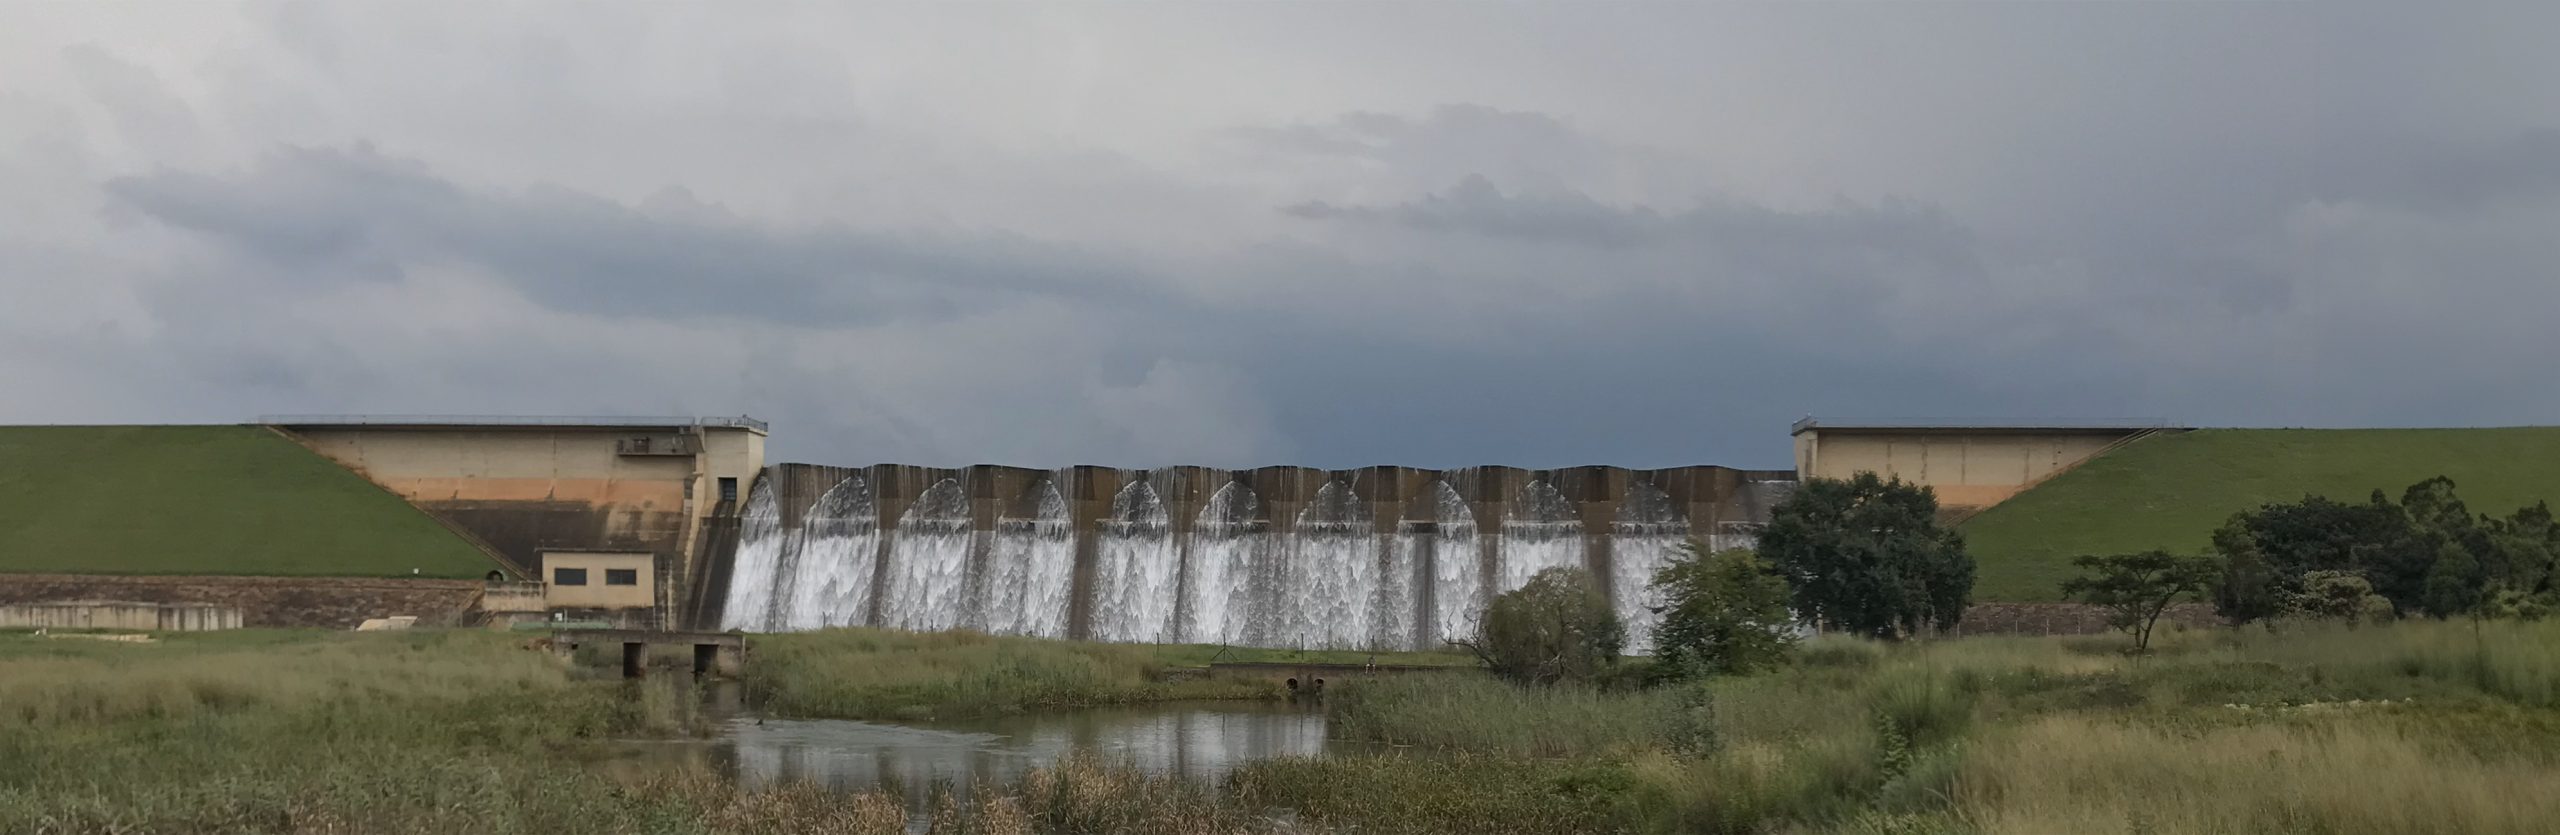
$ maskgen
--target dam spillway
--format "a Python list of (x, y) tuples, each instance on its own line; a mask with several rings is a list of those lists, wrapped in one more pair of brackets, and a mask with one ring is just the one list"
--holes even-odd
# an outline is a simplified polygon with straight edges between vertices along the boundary
[(1549, 567), (1587, 568), (1629, 627), (1629, 650), (1646, 650), (1654, 620), (1645, 583), (1693, 537), (1713, 548), (1744, 546), (1794, 484), (1792, 473), (1705, 466), (1647, 470), (1595, 466), (1542, 471), (1490, 466), (1439, 471), (1387, 466), (1334, 471), (1283, 466), (1238, 471), (1184, 466), (1137, 471), (1092, 466), (1045, 470), (989, 466), (949, 469), (889, 465), (855, 468), (786, 464), (767, 468), (741, 505), (733, 552), (706, 561), (706, 570), (727, 572), (693, 618), (700, 626), (751, 631), (791, 631), (850, 625), (1143, 642), (1195, 642), (1290, 648), (1420, 649), (1472, 634), (1485, 603)]

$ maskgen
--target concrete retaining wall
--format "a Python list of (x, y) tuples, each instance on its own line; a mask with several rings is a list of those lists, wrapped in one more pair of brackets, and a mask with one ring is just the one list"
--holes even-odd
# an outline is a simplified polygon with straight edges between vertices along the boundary
[(228, 608), (239, 613), (238, 626), (283, 628), (290, 627), (351, 628), (368, 618), (395, 615), (417, 616), (421, 625), (460, 625), (471, 619), (484, 585), (481, 581), (190, 576), (24, 575), (0, 575), (0, 606), (106, 600), (148, 605), (189, 604)]
[(214, 605), (81, 601), (57, 603), (32, 603), (0, 605), (0, 628), (95, 629), (146, 631), (204, 631), (240, 628), (245, 620), (238, 609)]

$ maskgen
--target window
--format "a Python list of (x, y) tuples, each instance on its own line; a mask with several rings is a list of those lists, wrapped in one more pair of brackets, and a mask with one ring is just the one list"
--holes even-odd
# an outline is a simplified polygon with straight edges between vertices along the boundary
[(611, 586), (637, 586), (637, 569), (605, 569), (605, 584)]
[(720, 477), (718, 481), (718, 485), (720, 500), (732, 502), (737, 501), (737, 477)]
[(587, 584), (587, 569), (581, 568), (557, 568), (554, 572), (553, 584), (564, 586), (583, 586)]

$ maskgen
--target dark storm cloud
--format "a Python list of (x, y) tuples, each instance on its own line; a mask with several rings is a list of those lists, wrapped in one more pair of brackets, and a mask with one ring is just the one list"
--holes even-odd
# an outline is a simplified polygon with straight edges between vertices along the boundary
[(733, 315), (786, 323), (863, 323), (910, 317), (944, 317), (990, 298), (1032, 294), (1098, 299), (1130, 295), (1128, 270), (1074, 249), (996, 233), (961, 239), (827, 227), (780, 229), (754, 224), (675, 192), (637, 208), (566, 188), (536, 186), (514, 193), (472, 190), (438, 176), (423, 162), (390, 157), (366, 148), (285, 148), (264, 155), (248, 169), (228, 177), (173, 171), (112, 179), (104, 187), (115, 199), (152, 219), (208, 236), (228, 247), (313, 280), (395, 279), (410, 265), (458, 262), (477, 265), (513, 283), (529, 297), (563, 311), (663, 317)]

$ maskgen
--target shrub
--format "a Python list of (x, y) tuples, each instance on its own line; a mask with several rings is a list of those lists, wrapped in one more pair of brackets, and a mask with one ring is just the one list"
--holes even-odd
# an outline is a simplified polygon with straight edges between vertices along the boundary
[(1593, 680), (1614, 662), (1623, 644), (1624, 632), (1607, 599), (1585, 570), (1559, 567), (1538, 572), (1524, 587), (1496, 596), (1481, 620), (1477, 640), (1460, 644), (1477, 653), (1496, 674), (1510, 680), (1537, 684)]
[(1743, 673), (1780, 664), (1796, 639), (1796, 628), (1787, 606), (1789, 590), (1784, 579), (1769, 570), (1753, 551), (1741, 548), (1707, 555), (1695, 540), (1682, 545), (1683, 556), (1674, 559), (1654, 576), (1652, 586), (1665, 602), (1654, 610), (1662, 617), (1655, 634), (1655, 660), (1671, 678), (1711, 673)]

